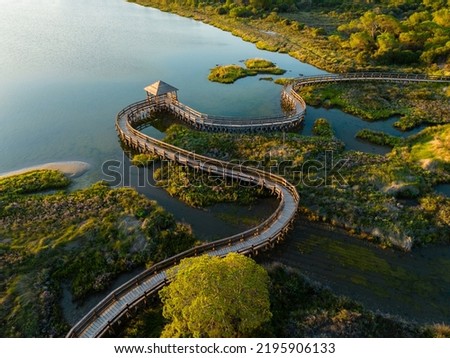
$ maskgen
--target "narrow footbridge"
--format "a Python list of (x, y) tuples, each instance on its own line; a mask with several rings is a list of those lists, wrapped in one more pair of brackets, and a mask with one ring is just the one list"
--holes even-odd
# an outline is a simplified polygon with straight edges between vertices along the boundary
[(277, 130), (291, 128), (303, 120), (306, 108), (305, 102), (296, 92), (301, 86), (346, 81), (368, 81), (372, 80), (398, 82), (450, 82), (450, 77), (428, 77), (420, 75), (405, 75), (381, 73), (357, 73), (338, 75), (326, 75), (298, 78), (290, 85), (285, 87), (282, 92), (282, 99), (290, 103), (292, 111), (290, 115), (252, 119), (237, 119), (209, 116), (196, 111), (178, 101), (175, 88), (160, 81), (146, 88), (148, 99), (132, 104), (119, 112), (116, 118), (116, 129), (123, 144), (132, 149), (141, 153), (155, 154), (163, 158), (192, 168), (249, 184), (266, 188), (279, 197), (279, 205), (273, 214), (258, 226), (233, 236), (198, 246), (160, 262), (143, 272), (113, 291), (99, 303), (70, 330), (66, 337), (101, 337), (123, 323), (168, 283), (167, 278), (167, 270), (175, 266), (184, 258), (205, 254), (223, 256), (231, 252), (236, 252), (251, 256), (274, 245), (283, 239), (294, 220), (300, 199), (296, 188), (282, 177), (257, 169), (214, 159), (193, 153), (148, 136), (136, 129), (140, 123), (155, 112), (166, 110), (198, 129), (211, 131), (236, 132), (251, 132), (263, 130)]

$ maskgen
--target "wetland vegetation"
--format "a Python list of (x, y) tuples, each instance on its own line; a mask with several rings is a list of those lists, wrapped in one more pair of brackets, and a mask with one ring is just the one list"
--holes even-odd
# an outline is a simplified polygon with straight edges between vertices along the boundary
[[(449, 243), (450, 233), (450, 199), (435, 193), (433, 189), (436, 184), (450, 182), (450, 174), (446, 157), (441, 154), (438, 159), (420, 157), (419, 153), (426, 157), (429, 146), (437, 145), (447, 154), (446, 142), (436, 143), (436, 138), (445, 139), (449, 125), (428, 129), (398, 146), (387, 156), (367, 154), (359, 152), (345, 151), (342, 143), (331, 136), (329, 126), (325, 120), (320, 120), (321, 126), (327, 128), (324, 135), (309, 137), (293, 133), (260, 135), (224, 134), (213, 134), (197, 132), (181, 126), (172, 126), (165, 140), (170, 143), (195, 152), (221, 159), (240, 162), (284, 175), (287, 179), (295, 183), (301, 196), (300, 211), (312, 220), (324, 221), (336, 226), (343, 227), (356, 236), (376, 242), (383, 247), (392, 246), (410, 251), (414, 245), (422, 245), (432, 243)], [(173, 186), (180, 195), (186, 195), (194, 188)], [(431, 137), (424, 135), (434, 130), (435, 136)]]
[(382, 146), (386, 146), (393, 147), (401, 145), (404, 141), (404, 139), (396, 136), (390, 135), (380, 131), (376, 131), (368, 129), (362, 129), (356, 134), (356, 138), (363, 140)]
[(406, 131), (421, 125), (432, 125), (450, 123), (450, 95), (448, 84), (404, 84), (368, 82), (364, 83), (343, 83), (304, 87), (300, 90), (300, 94), (305, 100), (307, 104), (314, 106), (322, 106), (327, 108), (336, 107), (369, 121), (383, 120), (395, 116), (401, 117), (393, 125), (402, 131)]
[(415, 71), (448, 74), (450, 70), (450, 50), (448, 43), (450, 36), (450, 11), (445, 1), (414, 0), (365, 2), (350, 0), (342, 1), (270, 0), (266, 1), (254, 0), (247, 1), (231, 0), (225, 2), (213, 0), (209, 2), (177, 0), (128, 0), (146, 6), (150, 6), (196, 19), (230, 32), (246, 41), (253, 42), (260, 49), (287, 53), (300, 60), (332, 72), (341, 72), (372, 69)]
[[(370, 83), (357, 90), (343, 84), (308, 89), (303, 94), (310, 103), (327, 107), (336, 106), (371, 120), (399, 115), (398, 128), (406, 130), (425, 124), (439, 124), (403, 141), (380, 133), (364, 131), (359, 134), (362, 139), (393, 147), (392, 152), (385, 156), (346, 151), (343, 143), (333, 137), (333, 130), (325, 119), (316, 121), (313, 138), (294, 133), (245, 135), (198, 133), (180, 126), (171, 126), (165, 141), (190, 150), (224, 160), (233, 160), (281, 174), (296, 184), (302, 198), (300, 211), (310, 219), (345, 228), (354, 236), (370, 240), (381, 246), (412, 250), (415, 245), (450, 244), (450, 198), (434, 193), (436, 184), (450, 183), (449, 87), (412, 85), (407, 87)], [(2, 337), (63, 336), (69, 328), (60, 306), (63, 287), (68, 287), (73, 300), (80, 303), (93, 293), (107, 289), (114, 278), (137, 267), (145, 267), (196, 244), (189, 226), (178, 223), (158, 205), (129, 188), (113, 189), (100, 182), (82, 190), (70, 192), (68, 179), (56, 171), (36, 171), (14, 177), (0, 179), (0, 316), (3, 323), (0, 332)], [(412, 71), (440, 74), (449, 74), (449, 11), (444, 1), (386, 1), (367, 4), (353, 1), (249, 1), (205, 2), (177, 0), (137, 0), (140, 4), (153, 6), (210, 23), (256, 44), (258, 48), (288, 53), (296, 58), (334, 72), (372, 69)], [(252, 334), (259, 337), (302, 336), (331, 337), (450, 337), (450, 327), (443, 325), (421, 326), (367, 311), (358, 303), (336, 295), (293, 270), (274, 265), (268, 266), (272, 320)], [(200, 207), (218, 202), (248, 203), (268, 194), (256, 188), (245, 187), (170, 164), (168, 176), (163, 167), (155, 174), (159, 184), (190, 205)], [(160, 305), (146, 309), (146, 314), (135, 319), (124, 332), (128, 336), (159, 336), (165, 323)], [(259, 61), (246, 63), (246, 71), (278, 74), (282, 71)], [(142, 155), (134, 158), (134, 164), (146, 166), (157, 158)], [(235, 79), (240, 70), (233, 68), (234, 73), (222, 77)], [(339, 247), (331, 245), (328, 250), (339, 256)]]
[(107, 289), (112, 280), (120, 274), (141, 266), (150, 265), (194, 245), (196, 241), (188, 226), (176, 222), (171, 214), (167, 213), (153, 201), (146, 199), (131, 188), (111, 189), (101, 181), (85, 189), (69, 192), (65, 191), (69, 184), (68, 178), (56, 171), (43, 170), (6, 178), (0, 179), (0, 256), (1, 260), (0, 313), (1, 320), (0, 337), (51, 337), (64, 335), (69, 328), (62, 314), (60, 303), (63, 285), (67, 283), (73, 300), (80, 303), (90, 294)]
[[(271, 319), (261, 327), (245, 335), (247, 337), (356, 337), (450, 337), (450, 327), (443, 324), (423, 325), (407, 322), (396, 317), (368, 311), (360, 304), (348, 298), (336, 295), (332, 291), (309, 279), (297, 270), (286, 267), (277, 263), (263, 264), (269, 275), (269, 290)], [(160, 337), (167, 322), (162, 315), (162, 304), (158, 301), (150, 307), (145, 309), (143, 313), (131, 320), (121, 333), (122, 337)]]
[(208, 77), (209, 81), (224, 83), (233, 83), (240, 78), (250, 76), (254, 76), (258, 74), (264, 74), (281, 75), (285, 73), (286, 71), (278, 67), (272, 62), (264, 59), (258, 58), (253, 58), (244, 61), (246, 68), (244, 68), (238, 65), (219, 65), (210, 70), (210, 73)]

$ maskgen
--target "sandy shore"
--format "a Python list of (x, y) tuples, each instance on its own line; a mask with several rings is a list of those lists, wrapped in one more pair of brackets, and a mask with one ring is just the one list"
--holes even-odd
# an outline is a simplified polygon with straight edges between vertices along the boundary
[(36, 170), (42, 169), (55, 170), (59, 170), (70, 178), (74, 178), (79, 176), (83, 174), (90, 169), (90, 165), (88, 163), (79, 161), (67, 161), (63, 162), (53, 162), (29, 167), (21, 169), (0, 174), (0, 178), (21, 174), (31, 171)]

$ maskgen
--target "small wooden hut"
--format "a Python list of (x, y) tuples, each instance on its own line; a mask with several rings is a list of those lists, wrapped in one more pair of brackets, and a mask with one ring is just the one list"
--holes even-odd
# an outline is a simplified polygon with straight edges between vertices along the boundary
[(160, 80), (144, 88), (147, 94), (147, 98), (149, 103), (158, 105), (164, 103), (169, 103), (173, 101), (178, 101), (177, 93), (178, 89), (170, 85), (165, 82)]

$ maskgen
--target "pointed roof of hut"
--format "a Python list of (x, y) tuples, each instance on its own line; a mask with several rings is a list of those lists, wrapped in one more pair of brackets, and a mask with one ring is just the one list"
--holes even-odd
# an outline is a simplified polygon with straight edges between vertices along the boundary
[(144, 88), (146, 92), (150, 93), (152, 95), (157, 96), (172, 92), (174, 92), (178, 91), (178, 89), (170, 85), (165, 82), (160, 80)]

